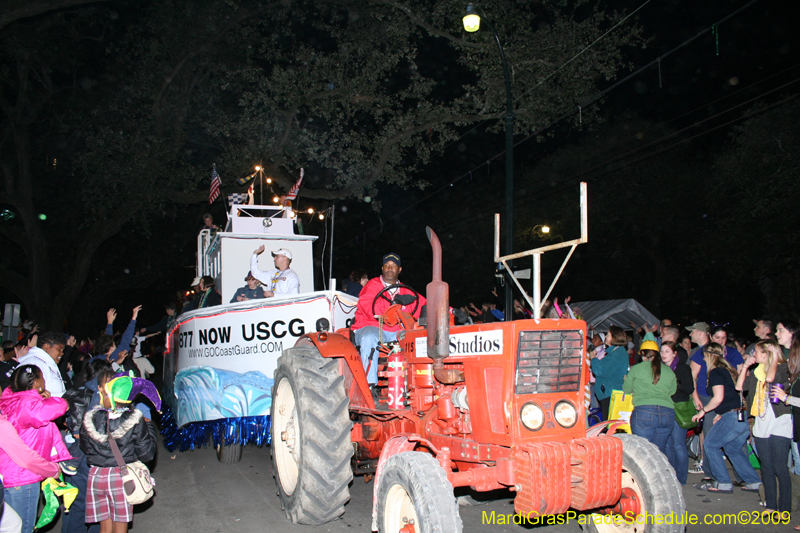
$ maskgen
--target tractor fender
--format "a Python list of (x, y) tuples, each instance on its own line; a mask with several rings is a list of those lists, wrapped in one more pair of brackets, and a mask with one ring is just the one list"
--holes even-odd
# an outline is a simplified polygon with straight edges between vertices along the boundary
[[(333, 333), (324, 332), (308, 333), (298, 339), (295, 346), (306, 346), (313, 345), (323, 358), (336, 358), (341, 359), (339, 370), (347, 376), (351, 374), (353, 382), (352, 386), (360, 390), (361, 397), (367, 399), (363, 407), (374, 408), (365, 370), (361, 360), (360, 352), (350, 339), (349, 330), (344, 329)], [(351, 401), (353, 401), (352, 390), (349, 390)], [(347, 384), (350, 378), (346, 376)]]
[(306, 334), (299, 338), (294, 346), (300, 346), (309, 344), (313, 344), (318, 350), (323, 357), (343, 357), (346, 359), (357, 358), (360, 365), (360, 355), (358, 351), (347, 336), (337, 333), (318, 332)]
[(421, 443), (430, 447), (435, 450), (433, 444), (418, 435), (408, 434), (399, 434), (392, 437), (386, 441), (381, 452), (374, 479), (372, 522), (372, 531), (378, 531), (377, 517), (379, 480), (384, 467), (389, 458), (399, 453), (409, 451), (413, 451), (417, 445)]

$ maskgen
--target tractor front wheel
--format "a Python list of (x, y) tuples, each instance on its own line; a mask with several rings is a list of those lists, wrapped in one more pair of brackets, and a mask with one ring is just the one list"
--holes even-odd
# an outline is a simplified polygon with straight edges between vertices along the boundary
[[(667, 459), (654, 444), (643, 438), (628, 434), (620, 433), (613, 436), (623, 441), (622, 476), (622, 497), (613, 514), (593, 514), (586, 517), (585, 530), (591, 533), (683, 533), (685, 526), (681, 523), (684, 519), (685, 503), (682, 490), (674, 471)], [(667, 521), (671, 524), (657, 523), (654, 517), (663, 517), (659, 522)], [(670, 515), (673, 520), (664, 520)]]
[(272, 394), (271, 427), (272, 452), (275, 476), (281, 501), (288, 518), (294, 523), (316, 525), (327, 523), (343, 514), (345, 504), (349, 499), (349, 484), (353, 477), (350, 462), (353, 451), (350, 439), (352, 424), (349, 417), (349, 403), (344, 387), (344, 379), (339, 373), (339, 359), (322, 357), (314, 346), (302, 346), (286, 349), (278, 361)]
[(449, 482), (444, 471), (436, 460), (431, 455), (421, 452), (403, 452), (389, 458), (382, 470), (379, 480), (377, 505), (378, 533), (396, 533), (403, 531), (418, 533), (461, 533), (462, 524), (452, 486)]

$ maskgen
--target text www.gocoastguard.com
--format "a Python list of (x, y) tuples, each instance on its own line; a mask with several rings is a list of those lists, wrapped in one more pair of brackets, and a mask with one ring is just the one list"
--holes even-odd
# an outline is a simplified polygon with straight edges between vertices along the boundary
[(699, 524), (710, 525), (786, 525), (790, 523), (791, 517), (790, 512), (776, 513), (764, 515), (757, 511), (741, 511), (737, 513), (720, 513), (700, 515), (685, 512), (681, 514), (670, 513), (666, 514), (653, 514), (645, 513), (637, 515), (632, 512), (628, 512), (623, 515), (587, 514), (579, 514), (575, 511), (554, 515), (539, 516), (536, 512), (532, 511), (526, 515), (514, 513), (505, 514), (501, 513), (482, 511), (482, 524), (487, 525), (505, 525), (509, 524), (524, 525), (546, 525), (565, 524), (575, 520), (580, 524), (633, 525), (660, 524), (695, 525)]
[(228, 356), (280, 352), (284, 349), (282, 342), (276, 342), (265, 342), (243, 346), (239, 345), (219, 347), (213, 346), (202, 348), (188, 349), (189, 358), (227, 357)]

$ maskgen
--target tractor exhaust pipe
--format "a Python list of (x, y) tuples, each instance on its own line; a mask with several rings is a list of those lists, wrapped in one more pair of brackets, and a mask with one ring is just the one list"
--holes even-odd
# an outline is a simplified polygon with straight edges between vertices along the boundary
[(449, 285), (442, 281), (442, 253), (441, 244), (436, 234), (430, 227), (426, 227), (426, 234), (432, 247), (433, 263), (432, 281), (426, 286), (427, 310), (427, 354), (433, 361), (433, 369), (435, 378), (440, 382), (446, 384), (453, 384), (464, 380), (463, 372), (456, 369), (444, 369), (444, 359), (449, 356)]

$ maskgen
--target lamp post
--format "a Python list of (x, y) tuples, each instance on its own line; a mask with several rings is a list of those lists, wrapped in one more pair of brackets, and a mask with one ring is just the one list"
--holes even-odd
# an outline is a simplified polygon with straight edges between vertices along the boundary
[[(497, 44), (501, 59), (504, 73), (507, 102), (506, 101), (505, 126), (505, 156), (506, 173), (505, 196), (506, 210), (505, 253), (510, 256), (513, 252), (513, 198), (514, 188), (513, 165), (513, 130), (514, 114), (509, 71), (503, 47), (497, 33), (487, 18), (486, 25), (492, 33)], [(473, 4), (469, 3), (463, 21), (465, 32), (475, 32), (479, 30), (481, 18)], [(505, 285), (505, 314), (506, 320), (510, 320), (513, 315), (513, 302), (511, 261), (506, 272), (507, 279)]]

